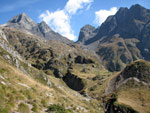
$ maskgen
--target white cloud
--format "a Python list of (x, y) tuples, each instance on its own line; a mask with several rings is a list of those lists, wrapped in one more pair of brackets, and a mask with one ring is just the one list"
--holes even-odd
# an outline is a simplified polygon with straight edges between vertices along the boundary
[(62, 10), (58, 10), (54, 12), (50, 12), (47, 10), (46, 12), (40, 15), (40, 18), (43, 20), (49, 25), (57, 32), (58, 32), (64, 36), (69, 38), (71, 40), (75, 40), (76, 36), (75, 38), (74, 33), (72, 29), (71, 30), (70, 21), (70, 17)]
[(96, 24), (100, 25), (106, 20), (108, 16), (113, 15), (117, 12), (117, 7), (113, 7), (109, 10), (100, 10), (95, 12), (95, 17), (96, 15), (95, 22)]
[(69, 0), (66, 5), (65, 8), (66, 11), (71, 14), (75, 14), (77, 11), (77, 10), (81, 9), (86, 6), (90, 7), (89, 6), (89, 4), (90, 4), (94, 1), (92, 0)]
[(71, 27), (70, 22), (71, 17), (80, 9), (87, 7), (86, 10), (88, 10), (90, 8), (91, 4), (93, 1), (94, 0), (68, 0), (68, 2), (67, 2), (65, 7), (63, 8), (65, 9), (54, 11), (55, 12), (51, 12), (48, 10), (45, 12), (41, 14), (39, 18), (43, 20), (53, 29), (57, 32), (71, 40), (75, 40), (77, 39), (75, 35), (74, 36), (74, 32)]

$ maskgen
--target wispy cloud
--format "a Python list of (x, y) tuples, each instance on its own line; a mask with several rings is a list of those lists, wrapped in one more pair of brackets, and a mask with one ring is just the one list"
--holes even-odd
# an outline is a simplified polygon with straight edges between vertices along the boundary
[(77, 11), (78, 10), (84, 8), (86, 6), (90, 7), (89, 6), (89, 4), (90, 4), (94, 1), (92, 0), (69, 0), (66, 5), (65, 8), (66, 11), (71, 14), (75, 14)]
[(97, 11), (95, 13), (95, 19), (94, 23), (98, 25), (100, 25), (106, 20), (108, 16), (113, 15), (117, 12), (117, 7), (113, 7), (109, 10), (103, 10), (105, 9)]
[(72, 17), (72, 16), (76, 14), (78, 10), (85, 8), (85, 9), (89, 9), (91, 5), (90, 4), (94, 1), (92, 0), (68, 0), (68, 1), (65, 6), (64, 9), (60, 10), (56, 10), (55, 12), (51, 12), (48, 10), (43, 13), (38, 17), (43, 20), (53, 29), (57, 32), (71, 40), (76, 40), (77, 37), (74, 35), (74, 31), (72, 29), (70, 24), (70, 20)]
[(17, 9), (21, 8), (26, 6), (37, 2), (41, 0), (16, 0), (15, 2), (11, 4), (5, 5), (2, 7), (1, 8), (0, 13), (2, 13), (16, 10)]

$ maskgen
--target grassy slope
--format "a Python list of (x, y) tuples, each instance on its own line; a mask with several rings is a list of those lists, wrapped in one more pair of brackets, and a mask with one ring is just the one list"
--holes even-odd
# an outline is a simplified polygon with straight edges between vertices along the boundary
[[(0, 108), (0, 112), (3, 113), (8, 113), (14, 111), (18, 111), (22, 110), (23, 113), (25, 109), (25, 111), (28, 112), (35, 111), (35, 113), (39, 113), (42, 112), (47, 109), (50, 104), (59, 104), (67, 108), (70, 108), (81, 113), (86, 111), (91, 112), (98, 112), (99, 106), (98, 101), (94, 99), (92, 100), (87, 101), (86, 98), (85, 98), (78, 93), (68, 88), (64, 82), (60, 79), (58, 79), (52, 76), (49, 76), (50, 81), (52, 82), (53, 86), (52, 88), (49, 87), (44, 83), (39, 80), (35, 76), (37, 72), (37, 75), (40, 71), (33, 68), (30, 69), (34, 71), (31, 71), (35, 73), (30, 73), (30, 75), (25, 74), (19, 70), (15, 68), (12, 64), (8, 63), (5, 59), (4, 61), (3, 56), (1, 51), (0, 64), (0, 76), (1, 74), (0, 83), (0, 104), (1, 102)], [(31, 75), (33, 74), (34, 76)]]
[(148, 87), (141, 84), (139, 85), (133, 83), (135, 82), (131, 81), (129, 81), (131, 82), (127, 84), (129, 85), (125, 85), (121, 87), (117, 93), (118, 97), (118, 99), (117, 99), (119, 104), (124, 104), (130, 106), (136, 110), (137, 111), (141, 113), (149, 113), (150, 111), (150, 88), (148, 88)]
[[(105, 82), (108, 77), (111, 73), (104, 69), (98, 59), (96, 55), (89, 51), (81, 49), (79, 45), (74, 45), (70, 46), (59, 42), (57, 41), (43, 42), (43, 40), (40, 40), (40, 38), (30, 35), (11, 29), (6, 29), (4, 30), (7, 35), (8, 40), (10, 44), (14, 46), (14, 47), (17, 46), (17, 48), (16, 50), (21, 53), (26, 58), (28, 58), (28, 61), (34, 64), (34, 63), (38, 61), (40, 63), (38, 64), (43, 64), (47, 62), (51, 59), (53, 59), (53, 62), (52, 67), (59, 69), (62, 75), (65, 75), (67, 71), (68, 65), (67, 66), (68, 62), (71, 64), (72, 69), (72, 73), (78, 77), (82, 78), (84, 80), (85, 86), (84, 90), (91, 96), (95, 98), (96, 94), (99, 98), (99, 94), (100, 96), (104, 93), (105, 87), (106, 86)], [(74, 61), (77, 56), (82, 56), (86, 58), (92, 59), (95, 63), (89, 64), (82, 64), (74, 63)], [(53, 74), (52, 70), (48, 69), (44, 71), (46, 72), (48, 71), (47, 75), (48, 74), (52, 75)], [(93, 80), (94, 77), (98, 77), (97, 76), (103, 79), (99, 79)], [(91, 91), (92, 87), (96, 87), (97, 88), (92, 90), (94, 91)], [(34, 47), (35, 51), (30, 52)], [(56, 60), (59, 63), (55, 63)], [(105, 85), (103, 86), (102, 86), (104, 82)], [(42, 59), (46, 58), (46, 60), (44, 60)], [(49, 49), (51, 50), (49, 53)], [(70, 55), (70, 59), (69, 57)]]
[[(117, 102), (115, 102), (119, 105), (129, 106), (140, 113), (149, 113), (150, 111), (150, 89), (149, 85), (145, 85), (141, 82), (138, 83), (132, 80), (129, 80), (129, 81), (125, 83), (121, 86), (115, 91), (113, 92), (116, 96), (117, 98)], [(144, 76), (140, 79), (144, 81), (146, 77), (148, 79), (146, 79), (148, 82), (149, 80), (149, 71), (148, 71), (150, 67), (148, 66), (150, 66), (149, 62), (142, 60), (138, 60), (128, 65), (122, 73), (125, 73), (129, 75), (124, 75), (124, 77), (131, 76), (131, 77), (134, 76), (136, 77), (137, 75)], [(112, 77), (108, 79), (110, 80), (115, 77), (121, 74), (119, 72), (118, 74), (111, 76)], [(140, 73), (142, 74), (139, 74)], [(109, 98), (109, 95), (108, 96)]]

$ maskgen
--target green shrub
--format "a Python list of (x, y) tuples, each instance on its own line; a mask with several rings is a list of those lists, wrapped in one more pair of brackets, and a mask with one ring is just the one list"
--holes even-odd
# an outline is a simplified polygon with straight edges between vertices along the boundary
[(72, 113), (72, 111), (70, 110), (65, 109), (64, 107), (59, 105), (54, 104), (50, 106), (49, 107), (47, 111), (50, 112), (48, 111), (55, 113)]
[(0, 105), (0, 113), (10, 113), (11, 111), (9, 107), (7, 108), (2, 108)]
[(28, 105), (27, 105), (23, 103), (21, 103), (20, 105), (19, 103), (18, 109), (20, 113), (30, 113), (30, 109), (29, 109)]
[(38, 112), (38, 108), (37, 104), (33, 103), (32, 105), (33, 105), (32, 111), (34, 111), (36, 113)]
[(44, 99), (42, 99), (41, 102), (44, 107), (48, 106), (47, 105), (47, 101)]
[(0, 69), (0, 73), (4, 74), (2, 73), (6, 72), (6, 69), (2, 68)]

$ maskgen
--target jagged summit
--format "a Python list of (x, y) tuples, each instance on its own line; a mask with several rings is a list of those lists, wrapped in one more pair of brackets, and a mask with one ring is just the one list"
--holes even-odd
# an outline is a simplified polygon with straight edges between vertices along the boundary
[(35, 26), (36, 28), (36, 23), (28, 16), (26, 15), (28, 14), (22, 13), (12, 18), (7, 22), (6, 26), (15, 28), (19, 29), (23, 29), (28, 30), (34, 29)]
[(141, 37), (141, 34), (143, 29), (146, 23), (150, 21), (150, 9), (147, 9), (138, 4), (137, 4), (132, 6), (128, 9), (127, 7), (122, 7), (118, 10), (116, 14), (112, 16), (109, 16), (103, 24), (98, 28), (97, 27), (98, 31), (97, 35), (91, 38), (85, 42), (86, 44), (87, 45), (94, 42), (98, 40), (102, 37), (104, 36), (111, 37), (116, 34), (119, 34), (121, 37), (128, 38), (134, 37), (137, 38)]
[(47, 23), (43, 21), (40, 23), (38, 23), (38, 26), (41, 32), (44, 34), (53, 30), (46, 24)]
[(79, 42), (83, 44), (86, 43), (84, 42), (88, 40), (95, 35), (95, 32), (96, 28), (88, 24), (84, 26), (83, 26), (80, 31), (79, 38), (77, 42)]
[(28, 22), (29, 23), (34, 21), (28, 16), (26, 15), (28, 14), (22, 13), (12, 18), (7, 22), (10, 23), (15, 23), (24, 22)]
[(47, 40), (58, 40), (64, 43), (71, 43), (73, 42), (68, 39), (62, 36), (58, 33), (54, 32), (46, 23), (47, 22), (42, 21), (42, 22), (37, 24), (37, 23), (32, 20), (27, 14), (23, 13), (20, 14), (10, 19), (7, 23), (2, 26), (7, 27), (9, 27), (25, 31), (27, 31), (33, 34), (39, 36), (37, 37), (41, 37)]
[(117, 12), (115, 15), (109, 16), (103, 24), (97, 28), (97, 33), (94, 35), (89, 35), (89, 32), (82, 31), (82, 28), (79, 36), (79, 40), (84, 40), (84, 44), (88, 46), (88, 48), (94, 49), (99, 55), (100, 57), (103, 61), (106, 66), (110, 71), (117, 70), (117, 71), (123, 69), (124, 65), (129, 63), (135, 60), (140, 59), (150, 60), (150, 47), (149, 42), (150, 44), (150, 9), (147, 9), (138, 4), (135, 4), (129, 8), (125, 7), (121, 7)]
[(129, 8), (132, 9), (136, 10), (139, 9), (146, 9), (144, 7), (138, 4), (134, 4), (136, 5), (133, 5)]
[(95, 30), (95, 27), (89, 24), (86, 25), (81, 28), (81, 30), (87, 30), (85, 29), (89, 30), (87, 29)]

